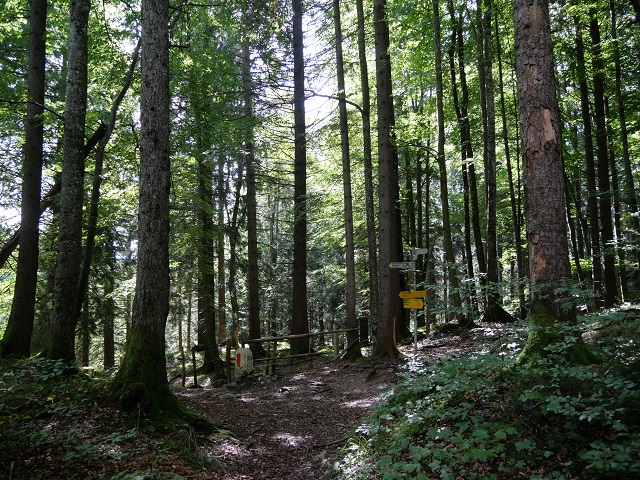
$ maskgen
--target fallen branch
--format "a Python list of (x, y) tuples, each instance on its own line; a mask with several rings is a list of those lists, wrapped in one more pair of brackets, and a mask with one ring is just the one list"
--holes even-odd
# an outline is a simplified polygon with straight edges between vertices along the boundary
[(310, 449), (320, 448), (324, 448), (335, 445), (337, 444), (346, 442), (349, 438), (350, 437), (346, 436), (333, 441), (327, 443), (321, 444), (316, 444), (306, 447)]
[(390, 368), (395, 370), (397, 368), (395, 365), (391, 364), (387, 364), (385, 365), (378, 365), (374, 367), (371, 371), (369, 371), (365, 379), (365, 381), (369, 381), (377, 372), (379, 370)]

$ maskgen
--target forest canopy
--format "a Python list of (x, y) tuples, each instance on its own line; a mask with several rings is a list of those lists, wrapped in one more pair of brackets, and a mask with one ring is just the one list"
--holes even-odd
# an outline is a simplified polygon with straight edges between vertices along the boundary
[[(81, 1), (58, 5), (12, 0), (2, 3), (0, 65), (0, 217), (0, 326), (3, 355), (27, 356), (37, 353), (110, 369), (123, 357), (134, 318), (141, 277), (142, 248), (166, 242), (169, 281), (160, 312), (165, 353), (172, 358), (196, 344), (204, 345), (207, 370), (222, 372), (219, 344), (253, 338), (361, 327), (360, 336), (350, 333), (349, 346), (371, 339), (375, 355), (396, 356), (395, 341), (411, 335), (411, 313), (397, 296), (401, 290), (426, 290), (425, 307), (415, 310), (418, 327), (454, 322), (468, 328), (479, 320), (507, 322), (538, 312), (530, 301), (552, 295), (572, 311), (550, 308), (557, 320), (571, 320), (577, 311), (595, 311), (635, 301), (638, 291), (638, 209), (636, 193), (639, 149), (638, 24), (632, 1), (552, 2), (548, 7), (549, 48), (542, 56), (550, 83), (544, 98), (557, 104), (549, 112), (524, 114), (526, 97), (543, 73), (518, 69), (527, 42), (516, 2), (408, 2), (401, 0), (362, 2), (255, 1), (230, 3), (157, 2), (166, 7), (163, 70), (144, 81), (144, 63), (152, 44), (144, 27), (146, 3)], [(165, 130), (166, 178), (167, 238), (142, 238), (143, 219), (160, 220), (156, 208), (142, 205), (147, 136)], [(144, 104), (145, 89), (157, 88), (166, 74), (165, 125), (144, 134), (145, 119), (157, 106)], [(550, 141), (537, 151), (528, 142), (531, 125), (545, 125), (544, 136), (553, 130), (556, 158), (534, 174), (528, 155), (547, 155)], [(415, 261), (415, 269), (389, 269), (390, 262)], [(308, 352), (307, 342), (291, 341), (292, 352)], [(553, 279), (539, 270), (554, 257)]]

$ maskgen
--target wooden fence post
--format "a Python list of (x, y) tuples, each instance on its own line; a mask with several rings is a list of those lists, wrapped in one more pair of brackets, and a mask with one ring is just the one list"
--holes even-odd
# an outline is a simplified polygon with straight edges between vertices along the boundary
[(227, 383), (231, 383), (231, 342), (227, 340), (226, 345), (226, 377)]

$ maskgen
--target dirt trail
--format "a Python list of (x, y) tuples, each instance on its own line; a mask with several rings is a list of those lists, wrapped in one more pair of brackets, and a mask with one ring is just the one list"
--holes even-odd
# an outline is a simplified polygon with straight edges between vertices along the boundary
[[(346, 434), (369, 413), (374, 405), (396, 380), (396, 364), (390, 363), (367, 367), (351, 363), (341, 363), (315, 367), (307, 370), (279, 375), (274, 378), (251, 377), (249, 381), (230, 388), (202, 388), (175, 392), (185, 404), (231, 431), (232, 436), (218, 446), (219, 462), (226, 473), (223, 478), (230, 480), (260, 480), (264, 479), (317, 480), (332, 478), (331, 468), (337, 451), (343, 447)], [(376, 372), (367, 379), (374, 367)]]
[[(374, 406), (397, 380), (397, 375), (403, 368), (404, 360), (367, 365), (345, 362), (328, 364), (294, 372), (280, 373), (274, 377), (252, 376), (245, 382), (231, 387), (190, 389), (176, 389), (176, 393), (182, 402), (207, 418), (220, 423), (232, 433), (214, 448), (222, 471), (212, 473), (212, 478), (230, 480), (327, 480), (335, 477), (332, 467), (339, 450), (344, 447), (347, 434), (369, 414)], [(470, 346), (470, 338), (451, 336), (420, 343), (418, 355), (414, 360), (430, 363), (444, 354), (465, 354)], [(412, 356), (412, 348), (407, 347), (405, 360)]]

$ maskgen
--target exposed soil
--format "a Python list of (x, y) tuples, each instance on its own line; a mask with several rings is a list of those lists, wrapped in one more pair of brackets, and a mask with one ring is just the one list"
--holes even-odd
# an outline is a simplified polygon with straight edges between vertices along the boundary
[(400, 373), (415, 360), (429, 363), (443, 355), (457, 356), (470, 352), (471, 333), (459, 338), (450, 332), (447, 336), (429, 337), (429, 342), (420, 342), (418, 355), (414, 357), (411, 346), (405, 348), (403, 358), (397, 361), (369, 362), (325, 362), (319, 366), (282, 370), (275, 376), (251, 375), (238, 384), (220, 387), (184, 388), (178, 383), (173, 386), (175, 394), (190, 408), (228, 430), (227, 434), (214, 433), (207, 435), (186, 429), (166, 430), (154, 427), (145, 416), (121, 412), (103, 387), (87, 378), (70, 378), (38, 368), (38, 361), (0, 363), (0, 412), (0, 479), (22, 480), (77, 479), (108, 479), (165, 480), (179, 478), (210, 480), (325, 480), (337, 477), (333, 465), (339, 452), (348, 444), (349, 435), (398, 380)]
[(232, 433), (218, 447), (218, 459), (225, 473), (223, 478), (231, 480), (286, 479), (296, 480), (327, 479), (332, 478), (331, 468), (336, 451), (343, 447), (348, 432), (364, 418), (386, 390), (395, 382), (397, 365), (392, 363), (377, 366), (374, 374), (366, 381), (374, 366), (367, 367), (351, 363), (325, 365), (277, 376), (275, 379), (263, 376), (251, 376), (237, 386), (217, 388), (181, 389), (176, 392), (183, 403), (213, 421), (219, 422)]
[[(221, 466), (220, 477), (229, 480), (260, 480), (264, 479), (321, 480), (334, 478), (333, 464), (337, 453), (344, 447), (349, 434), (371, 411), (373, 407), (394, 384), (407, 359), (414, 357), (410, 346), (403, 360), (370, 364), (345, 363), (332, 363), (269, 377), (252, 375), (239, 384), (218, 388), (176, 389), (176, 394), (187, 406), (213, 421), (219, 422), (232, 433), (216, 446), (216, 456)], [(417, 360), (429, 361), (445, 354), (455, 354), (469, 349), (471, 339), (452, 336), (427, 344), (420, 342)]]

